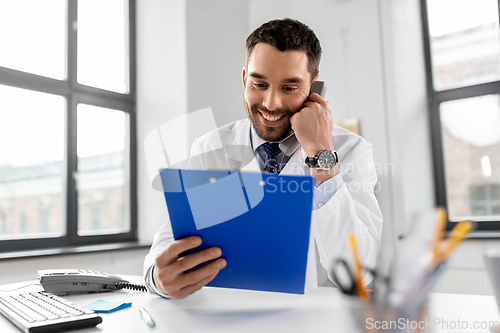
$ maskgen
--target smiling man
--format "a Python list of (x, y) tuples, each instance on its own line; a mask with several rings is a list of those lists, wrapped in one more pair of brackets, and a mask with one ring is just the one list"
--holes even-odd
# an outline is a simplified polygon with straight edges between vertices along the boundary
[[(235, 164), (228, 151), (249, 148), (250, 159), (241, 158), (239, 166), (230, 168), (245, 171), (258, 171), (279, 173), (312, 175), (316, 181), (311, 224), (314, 241), (309, 248), (317, 253), (318, 285), (323, 286), (333, 285), (329, 273), (336, 258), (343, 258), (350, 262), (352, 258), (346, 241), (346, 235), (350, 232), (354, 233), (358, 244), (359, 256), (363, 265), (374, 267), (377, 253), (380, 247), (380, 238), (382, 227), (382, 217), (374, 192), (377, 178), (373, 161), (371, 145), (361, 137), (334, 125), (332, 111), (328, 102), (316, 93), (310, 94), (311, 84), (318, 79), (321, 48), (319, 41), (313, 31), (302, 23), (291, 19), (269, 21), (250, 34), (246, 42), (246, 63), (242, 73), (245, 106), (248, 118), (224, 126), (197, 139), (193, 145), (189, 167), (195, 169), (216, 169)], [(200, 289), (213, 279), (226, 264), (220, 248), (210, 248), (179, 258), (180, 253), (200, 246), (203, 240), (194, 236), (174, 241), (168, 222), (157, 232), (150, 252), (145, 260), (144, 267), (146, 284), (151, 291), (165, 297), (182, 299)], [(220, 141), (224, 147), (224, 154), (207, 157), (206, 153), (216, 151)], [(213, 261), (195, 270), (190, 270), (200, 264), (209, 261)], [(365, 283), (369, 283), (370, 277), (365, 277)]]

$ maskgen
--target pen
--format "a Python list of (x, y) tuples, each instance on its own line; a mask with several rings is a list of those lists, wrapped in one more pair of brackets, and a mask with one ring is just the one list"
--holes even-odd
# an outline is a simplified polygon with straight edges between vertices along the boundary
[(365, 287), (363, 286), (362, 281), (362, 270), (361, 263), (360, 263), (357, 251), (355, 240), (353, 233), (349, 233), (348, 236), (348, 242), (351, 248), (355, 265), (354, 280), (355, 285), (361, 298), (366, 301), (367, 300), (369, 300), (369, 295)]
[(142, 319), (148, 326), (153, 327), (155, 326), (155, 322), (151, 316), (149, 315), (145, 309), (141, 307), (140, 309), (139, 307), (139, 312)]

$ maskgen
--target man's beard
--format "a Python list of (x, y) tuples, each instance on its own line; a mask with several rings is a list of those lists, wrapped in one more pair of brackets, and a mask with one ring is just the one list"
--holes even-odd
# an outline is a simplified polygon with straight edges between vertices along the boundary
[[(255, 104), (249, 107), (244, 99), (244, 103), (248, 118), (249, 118), (255, 131), (259, 137), (265, 141), (272, 142), (277, 142), (281, 141), (291, 134), (292, 130), (291, 125), (289, 120), (291, 116), (295, 113), (288, 109), (280, 109), (272, 112), (263, 106)], [(260, 110), (268, 114), (284, 114), (285, 119), (284, 119), (282, 124), (276, 127), (267, 126), (261, 122), (260, 118), (261, 116), (259, 110)]]

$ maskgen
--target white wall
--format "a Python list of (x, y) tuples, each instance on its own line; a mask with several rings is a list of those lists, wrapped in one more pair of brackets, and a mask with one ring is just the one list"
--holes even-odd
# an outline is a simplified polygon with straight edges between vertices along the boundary
[(214, 0), (189, 0), (164, 1), (138, 0), (137, 5), (137, 49), (138, 95), (137, 100), (138, 136), (138, 215), (140, 241), (151, 242), (155, 231), (164, 223), (169, 221), (163, 194), (152, 189), (149, 183), (145, 162), (143, 142), (146, 135), (159, 126), (179, 116), (208, 107), (212, 107), (217, 126), (221, 126), (229, 122), (245, 117), (242, 101), (241, 71), (244, 63), (245, 50), (244, 43), (248, 33), (246, 1)]
[(242, 72), (245, 56), (245, 41), (248, 35), (248, 6), (246, 0), (233, 1), (225, 0), (188, 0), (187, 5), (186, 17), (187, 23), (188, 105), (189, 112), (211, 107), (218, 127), (233, 121), (244, 118)]
[(187, 60), (186, 21), (186, 2), (182, 0), (171, 1), (157, 0), (137, 0), (137, 104), (138, 188), (138, 213), (139, 235), (140, 240), (144, 242), (151, 242), (155, 231), (164, 223), (169, 220), (163, 193), (153, 190), (149, 182), (144, 155), (144, 137), (158, 126), (188, 112)]

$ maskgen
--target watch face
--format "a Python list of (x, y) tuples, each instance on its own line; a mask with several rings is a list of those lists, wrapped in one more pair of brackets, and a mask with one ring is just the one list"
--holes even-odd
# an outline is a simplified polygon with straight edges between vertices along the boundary
[(336, 164), (336, 159), (332, 151), (328, 150), (324, 150), (319, 153), (318, 158), (318, 163), (319, 167), (325, 169), (329, 169), (333, 168)]

